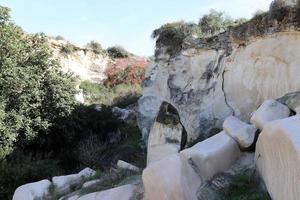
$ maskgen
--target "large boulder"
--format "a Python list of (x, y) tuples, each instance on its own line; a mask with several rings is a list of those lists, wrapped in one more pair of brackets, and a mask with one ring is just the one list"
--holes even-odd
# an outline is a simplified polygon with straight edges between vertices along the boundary
[(13, 200), (26, 200), (45, 199), (49, 194), (49, 188), (51, 184), (52, 183), (48, 180), (42, 180), (42, 181), (31, 183), (26, 184), (19, 187), (18, 187), (14, 193), (13, 198)]
[(237, 143), (229, 136), (223, 131), (222, 132), (204, 141), (199, 143), (192, 147), (181, 152), (180, 154), (183, 158), (189, 162), (201, 177), (205, 180), (209, 180), (218, 173), (223, 172), (229, 169), (232, 164), (238, 159), (241, 154)]
[(130, 185), (126, 185), (118, 187), (103, 191), (99, 192), (91, 193), (80, 197), (76, 197), (73, 199), (71, 200), (130, 200), (134, 195), (135, 190), (137, 187), (136, 185), (128, 184)]
[(224, 129), (226, 133), (234, 139), (239, 145), (242, 150), (243, 150), (247, 149), (251, 147), (255, 141), (257, 129), (254, 125), (250, 125), (241, 121), (238, 118), (231, 116), (224, 121), (223, 126)]
[(182, 160), (178, 153), (168, 157), (157, 162), (155, 162), (148, 166), (143, 172), (143, 183), (144, 183), (146, 199), (151, 200), (196, 200), (196, 194), (197, 190), (201, 184), (201, 179), (194, 170), (191, 165), (188, 164), (187, 161)]
[(296, 116), (272, 122), (265, 126), (259, 137), (256, 147), (255, 159), (258, 170), (262, 177), (273, 200), (293, 200), (300, 199), (300, 189), (299, 191), (300, 179), (299, 177), (300, 171), (300, 115), (296, 115)]
[(272, 99), (266, 101), (258, 108), (257, 112), (256, 110), (250, 120), (255, 126), (261, 130), (262, 130), (267, 123), (272, 121), (289, 117), (290, 113), (290, 109), (286, 106), (277, 101), (276, 101)]

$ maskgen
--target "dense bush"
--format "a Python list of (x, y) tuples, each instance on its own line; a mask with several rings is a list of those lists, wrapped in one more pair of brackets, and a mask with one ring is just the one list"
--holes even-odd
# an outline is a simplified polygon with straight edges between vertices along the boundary
[(66, 44), (62, 46), (60, 51), (62, 52), (60, 53), (63, 53), (67, 55), (72, 54), (75, 50), (75, 46), (69, 43)]
[(104, 85), (87, 81), (83, 81), (80, 86), (81, 90), (82, 89), (86, 99), (87, 103), (101, 104), (117, 106), (121, 107), (125, 107), (131, 104), (136, 102), (136, 100), (140, 97), (141, 93), (141, 86), (138, 84), (120, 84), (113, 87), (105, 87)]
[(107, 77), (107, 79), (105, 81), (105, 85), (108, 86), (114, 86), (120, 84), (141, 84), (144, 79), (145, 73), (145, 66), (135, 65), (129, 65), (124, 68), (120, 68), (119, 65), (115, 65), (117, 66), (109, 66), (105, 72), (105, 74)]
[(120, 46), (115, 46), (107, 48), (107, 52), (110, 57), (113, 58), (125, 58), (129, 57), (130, 54), (122, 47)]
[(159, 47), (164, 46), (167, 48), (166, 50), (168, 54), (173, 55), (180, 51), (182, 47), (183, 41), (186, 37), (192, 33), (194, 26), (193, 24), (189, 24), (182, 21), (178, 22), (170, 23), (168, 23), (153, 31), (152, 36), (153, 39), (156, 39), (156, 46)]
[(86, 45), (88, 49), (89, 48), (93, 50), (92, 51), (96, 54), (101, 54), (103, 51), (101, 44), (97, 42), (93, 41), (92, 41)]
[(62, 74), (59, 68), (58, 62), (52, 58), (52, 54), (47, 44), (45, 37), (41, 35), (28, 35), (23, 32), (21, 28), (8, 21), (8, 10), (0, 6), (0, 18), (2, 19), (0, 25), (0, 115), (0, 159), (6, 155), (16, 146), (23, 147), (30, 143), (40, 132), (47, 132), (49, 127), (56, 122), (58, 118), (64, 117), (70, 114), (73, 108), (75, 102), (74, 98), (75, 90), (71, 82), (72, 80), (68, 75)]
[(228, 17), (223, 13), (225, 12), (220, 12), (212, 9), (209, 13), (203, 16), (199, 21), (198, 25), (200, 29), (200, 35), (205, 36), (209, 36), (214, 35), (221, 32), (226, 31), (228, 27), (233, 26), (235, 26), (243, 23), (248, 20), (242, 18), (240, 19), (234, 20)]
[(59, 35), (54, 38), (57, 40), (63, 40), (65, 39), (61, 36)]

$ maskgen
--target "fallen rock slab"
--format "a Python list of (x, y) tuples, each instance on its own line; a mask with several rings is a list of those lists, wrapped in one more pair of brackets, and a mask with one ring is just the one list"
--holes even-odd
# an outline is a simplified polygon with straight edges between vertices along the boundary
[(286, 106), (282, 104), (277, 101), (271, 99), (266, 101), (257, 109), (259, 110), (255, 111), (250, 120), (255, 126), (261, 130), (263, 130), (264, 126), (269, 122), (280, 119), (286, 118), (290, 116), (290, 109)]
[(234, 162), (238, 159), (241, 154), (237, 142), (225, 133), (225, 131), (223, 131), (218, 134), (204, 141), (199, 143), (192, 147), (181, 152), (180, 153), (181, 157), (182, 157), (189, 162), (201, 177), (205, 180), (209, 180), (218, 173), (223, 172), (229, 169)]
[(272, 122), (266, 125), (259, 137), (256, 147), (255, 159), (257, 168), (262, 177), (273, 200), (293, 200), (300, 199), (300, 189), (299, 191), (300, 180), (300, 115), (296, 115), (296, 116)]
[(26, 184), (19, 187), (18, 187), (14, 193), (13, 198), (13, 200), (29, 200), (42, 199), (46, 198), (49, 194), (49, 188), (51, 184), (52, 183), (48, 180), (42, 180), (42, 181), (31, 183)]
[(152, 163), (143, 171), (143, 176), (142, 176), (145, 189), (146, 200), (197, 200), (196, 196), (197, 190), (201, 184), (201, 180), (200, 177), (194, 170), (186, 161), (182, 160), (179, 154), (175, 154), (168, 157), (159, 161)]
[(233, 116), (229, 116), (225, 121), (224, 120), (223, 127), (226, 133), (236, 141), (239, 145), (242, 151), (250, 148), (253, 144), (255, 141), (257, 129), (254, 125), (250, 125), (241, 121), (237, 118)]
[(117, 167), (120, 169), (133, 171), (138, 172), (141, 170), (137, 167), (131, 164), (121, 160), (120, 159), (117, 163)]

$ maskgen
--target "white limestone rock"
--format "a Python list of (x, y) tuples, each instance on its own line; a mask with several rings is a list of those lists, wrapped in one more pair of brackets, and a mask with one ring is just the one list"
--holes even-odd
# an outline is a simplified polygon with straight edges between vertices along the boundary
[(234, 162), (238, 159), (241, 154), (237, 143), (229, 136), (223, 130), (222, 132), (212, 137), (205, 140), (205, 141), (201, 142), (190, 148), (184, 150), (180, 152), (180, 155), (190, 163), (201, 177), (206, 180), (210, 180), (212, 177), (218, 173), (223, 172), (229, 169)]
[(137, 187), (136, 185), (128, 184), (130, 185), (126, 185), (118, 187), (103, 191), (99, 192), (92, 193), (85, 195), (82, 196), (78, 198), (73, 199), (76, 200), (130, 200), (131, 198), (134, 194), (134, 192)]
[(156, 121), (151, 129), (148, 141), (147, 154), (147, 165), (148, 165), (153, 162), (158, 161), (169, 156), (173, 154), (177, 154), (179, 152), (180, 148), (180, 144), (182, 132), (183, 127), (179, 124), (172, 126), (167, 125), (157, 122)]
[(201, 179), (194, 170), (187, 162), (186, 160), (182, 160), (179, 154), (175, 154), (156, 162), (150, 164), (143, 172), (143, 176), (142, 176), (145, 189), (146, 200), (197, 200), (196, 196), (197, 190), (201, 184)]
[(13, 200), (28, 200), (43, 199), (49, 195), (49, 188), (51, 184), (52, 183), (48, 180), (42, 180), (42, 181), (31, 183), (26, 184), (21, 186), (16, 189), (13, 196)]
[(300, 180), (299, 176), (300, 172), (300, 116), (296, 114), (296, 116), (272, 122), (266, 125), (259, 137), (256, 147), (255, 159), (257, 168), (262, 177), (273, 200), (293, 200), (300, 199), (300, 189), (299, 191)]
[(254, 125), (250, 125), (241, 121), (237, 118), (233, 116), (230, 116), (224, 121), (223, 126), (225, 132), (237, 142), (242, 150), (251, 147), (255, 141), (255, 138), (257, 129)]
[[(299, 68), (300, 58), (300, 31), (286, 31), (284, 32), (274, 33), (260, 37), (256, 37), (246, 42), (244, 47), (240, 49), (240, 44), (235, 40), (228, 41), (232, 46), (228, 55), (223, 49), (201, 48), (203, 44), (197, 40), (195, 42), (200, 48), (193, 48), (196, 47), (185, 42), (185, 48), (173, 58), (169, 59), (166, 54), (161, 54), (156, 57), (154, 63), (147, 68), (146, 80), (150, 83), (144, 85), (142, 100), (139, 105), (141, 113), (142, 130), (150, 130), (150, 125), (158, 111), (159, 105), (153, 101), (146, 102), (146, 99), (160, 99), (169, 103), (176, 107), (180, 116), (181, 121), (188, 134), (188, 142), (193, 140), (213, 127), (222, 127), (224, 120), (234, 112), (235, 116), (246, 122), (250, 121), (251, 113), (259, 107), (265, 100), (272, 99), (276, 99), (290, 92), (300, 91), (300, 72)], [(222, 46), (222, 44), (217, 43), (216, 46)], [(147, 113), (147, 109), (153, 110)]]
[(141, 170), (139, 168), (131, 164), (121, 160), (118, 160), (117, 165), (117, 167), (120, 169), (133, 171), (138, 172)]
[(258, 110), (253, 113), (253, 115), (250, 120), (255, 126), (261, 130), (263, 130), (264, 126), (269, 122), (276, 120), (285, 118), (289, 117), (290, 113), (290, 109), (286, 106), (272, 99), (265, 101), (258, 109)]
[(86, 168), (82, 170), (77, 174), (83, 178), (87, 178), (92, 176), (96, 174), (96, 171), (90, 168)]
[(84, 179), (85, 179), (92, 176), (96, 173), (95, 171), (89, 168), (85, 168), (77, 174), (74, 174), (62, 176), (56, 176), (52, 178), (52, 182), (55, 187), (56, 192), (60, 194), (65, 194), (71, 191), (71, 187), (73, 186), (77, 186), (83, 183)]

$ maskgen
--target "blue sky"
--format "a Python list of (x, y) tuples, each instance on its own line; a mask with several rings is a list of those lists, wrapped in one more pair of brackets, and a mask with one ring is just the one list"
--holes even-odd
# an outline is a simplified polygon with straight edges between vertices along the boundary
[(240, 17), (250, 18), (257, 10), (266, 10), (272, 0), (0, 0), (0, 5), (9, 6), (12, 10), (12, 19), (25, 30), (30, 33), (42, 32), (53, 36), (60, 35), (72, 42), (83, 45), (92, 40), (99, 42), (105, 47), (116, 45), (120, 45), (132, 52), (138, 55), (151, 56), (154, 51), (154, 42), (150, 37), (153, 30), (163, 24), (169, 22), (184, 20), (190, 22), (197, 22), (200, 17), (212, 8), (224, 11), (229, 15), (235, 18)]

